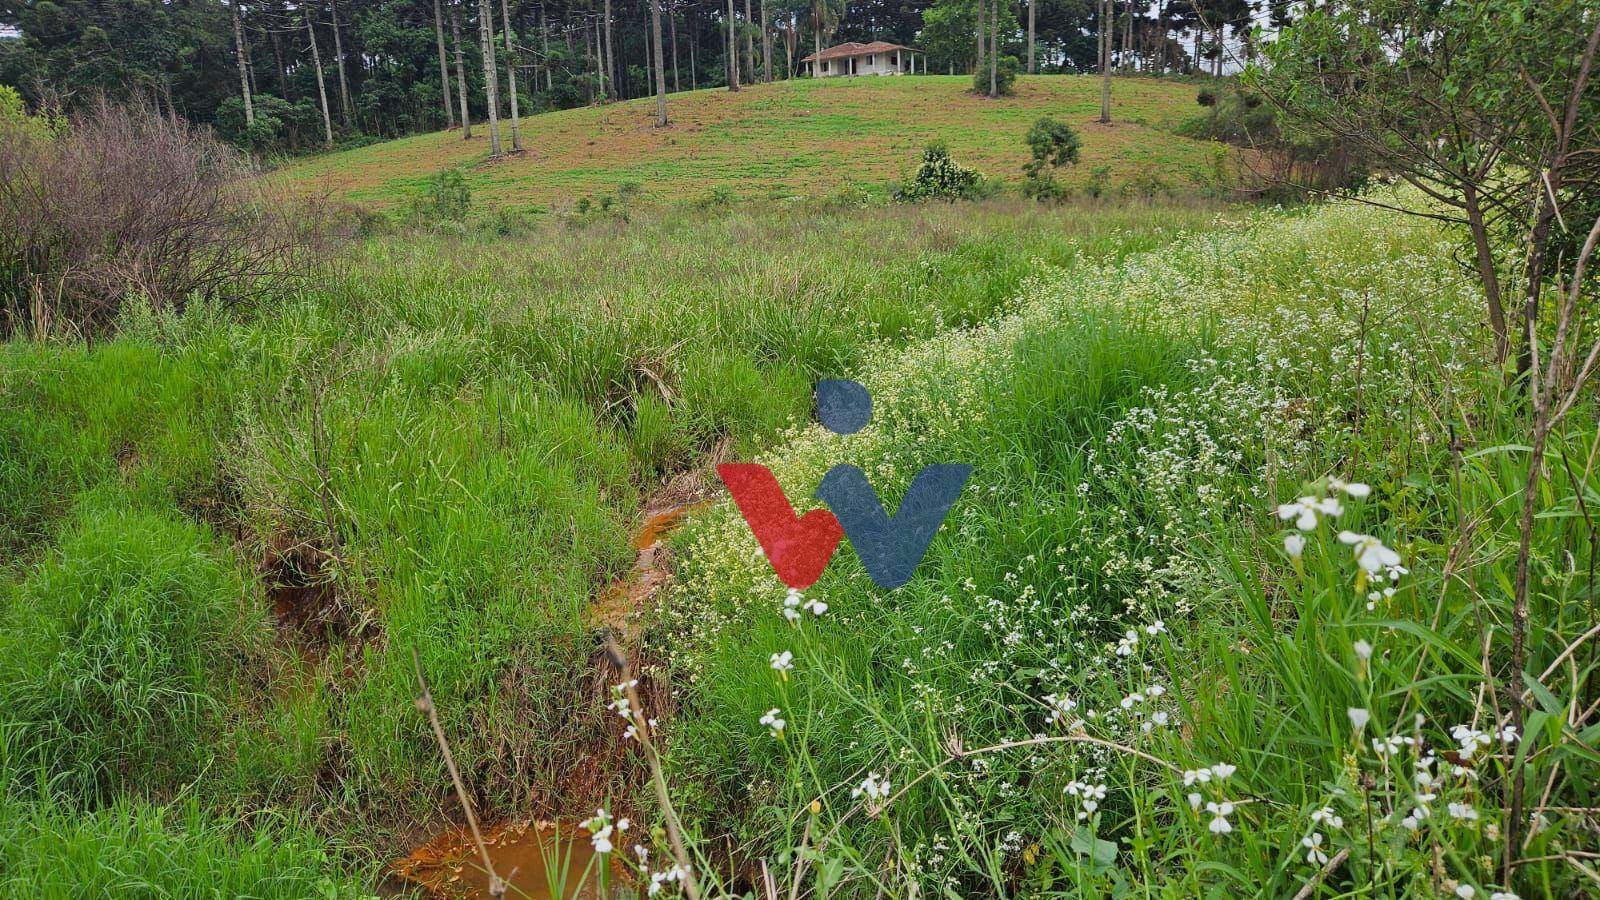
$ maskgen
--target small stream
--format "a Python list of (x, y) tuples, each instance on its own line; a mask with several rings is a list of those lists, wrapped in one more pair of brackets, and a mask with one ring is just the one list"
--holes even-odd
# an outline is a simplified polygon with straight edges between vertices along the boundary
[[(495, 872), (508, 883), (506, 897), (527, 900), (599, 900), (599, 868), (607, 862), (594, 853), (587, 831), (574, 824), (523, 821), (492, 827), (484, 832), (484, 843)], [(636, 559), (628, 574), (608, 585), (590, 609), (589, 625), (611, 628), (626, 646), (637, 639), (649, 599), (670, 577), (661, 560), (662, 541), (690, 514), (708, 505), (707, 500), (652, 507), (632, 539)], [(422, 888), (429, 896), (454, 900), (491, 900), (489, 878), (468, 829), (460, 827), (442, 833), (389, 866), (389, 873), (404, 882)], [(607, 875), (607, 885), (626, 884), (625, 875), (613, 864)]]

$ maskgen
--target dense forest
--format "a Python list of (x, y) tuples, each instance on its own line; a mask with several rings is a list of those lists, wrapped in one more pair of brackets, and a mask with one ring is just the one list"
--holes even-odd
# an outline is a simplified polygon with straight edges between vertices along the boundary
[[(464, 106), (470, 119), (486, 115), (488, 72), (495, 71), (497, 106), (507, 108), (513, 99), (524, 114), (652, 94), (651, 0), (239, 0), (0, 0), (0, 25), (15, 34), (0, 43), (0, 82), (16, 86), (31, 104), (74, 108), (102, 95), (118, 99), (140, 94), (195, 122), (213, 125), (224, 139), (260, 152), (296, 152), (455, 126)], [(664, 79), (668, 92), (799, 76), (805, 55), (836, 42), (885, 40), (924, 48), (929, 72), (969, 72), (979, 61), (984, 0), (665, 0), (662, 11)], [(1000, 53), (1039, 73), (1085, 71), (1095, 69), (1102, 21), (1109, 21), (1113, 63), (1122, 71), (1222, 71), (1225, 56), (1253, 54), (1252, 28), (1279, 14), (1252, 0), (1125, 2), (1121, 0), (1022, 0), (998, 5)]]

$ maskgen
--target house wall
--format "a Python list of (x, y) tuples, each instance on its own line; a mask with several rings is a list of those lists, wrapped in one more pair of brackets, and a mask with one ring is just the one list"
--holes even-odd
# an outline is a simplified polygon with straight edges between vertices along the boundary
[[(822, 71), (814, 73), (816, 77), (838, 77), (850, 75), (887, 75), (902, 74), (901, 69), (897, 67), (894, 52), (866, 54), (854, 57), (855, 67), (853, 73), (849, 66), (852, 58), (839, 58), (822, 61)], [(901, 52), (902, 62), (909, 63), (910, 53)]]

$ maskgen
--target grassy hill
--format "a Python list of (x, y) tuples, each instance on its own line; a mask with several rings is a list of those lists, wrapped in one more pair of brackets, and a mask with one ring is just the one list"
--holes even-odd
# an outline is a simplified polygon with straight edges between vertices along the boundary
[(489, 164), (487, 128), (476, 128), (471, 142), (461, 140), (458, 132), (430, 133), (317, 157), (289, 166), (289, 177), (348, 199), (385, 205), (400, 201), (429, 175), (444, 167), (466, 166), (474, 192), (486, 203), (517, 206), (560, 204), (636, 181), (651, 200), (699, 199), (721, 190), (742, 198), (827, 195), (848, 184), (882, 185), (903, 175), (929, 140), (947, 140), (956, 159), (991, 175), (1017, 181), (1026, 153), (1021, 137), (1036, 118), (1050, 114), (1077, 127), (1085, 140), (1081, 162), (1063, 180), (1081, 186), (1103, 165), (1113, 183), (1139, 185), (1144, 191), (1190, 187), (1212, 180), (1216, 162), (1209, 144), (1175, 135), (1169, 129), (1197, 111), (1191, 85), (1142, 77), (1116, 80), (1112, 126), (1098, 124), (1099, 80), (1089, 76), (1020, 77), (1015, 96), (993, 101), (970, 92), (970, 79), (960, 76), (804, 80), (749, 86), (736, 94), (717, 88), (676, 94), (668, 102), (673, 123), (666, 129), (653, 128), (654, 99), (554, 112), (523, 120), (525, 154)]

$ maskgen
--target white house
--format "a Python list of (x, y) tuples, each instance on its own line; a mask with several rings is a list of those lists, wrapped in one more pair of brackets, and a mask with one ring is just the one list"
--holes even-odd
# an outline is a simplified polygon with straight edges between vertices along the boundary
[(812, 77), (868, 75), (895, 75), (917, 72), (916, 57), (920, 52), (906, 46), (879, 41), (869, 43), (847, 42), (805, 57), (801, 62), (810, 64)]

